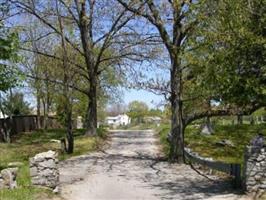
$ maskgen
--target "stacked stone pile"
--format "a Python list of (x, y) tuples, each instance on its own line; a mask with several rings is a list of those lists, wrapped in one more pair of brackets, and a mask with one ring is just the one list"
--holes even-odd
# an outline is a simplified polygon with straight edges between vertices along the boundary
[(18, 168), (5, 168), (7, 169), (3, 169), (0, 173), (0, 189), (13, 189), (17, 187), (16, 176), (17, 178), (17, 172)]
[(259, 192), (266, 191), (266, 148), (261, 148), (255, 149), (251, 147), (248, 147), (246, 151), (245, 159), (246, 167), (245, 165), (244, 175), (246, 188), (248, 192), (253, 192), (257, 193)]
[(57, 164), (58, 164), (58, 161), (56, 152), (52, 151), (48, 151), (48, 152), (41, 153), (36, 155), (32, 158), (30, 158), (30, 172), (31, 180), (33, 185), (46, 187), (54, 189), (58, 187), (59, 181), (59, 172)]

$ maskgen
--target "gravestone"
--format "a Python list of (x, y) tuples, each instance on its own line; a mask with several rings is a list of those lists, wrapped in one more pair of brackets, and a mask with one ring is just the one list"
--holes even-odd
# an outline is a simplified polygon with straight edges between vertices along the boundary
[(261, 149), (264, 145), (264, 137), (260, 132), (258, 135), (251, 140), (251, 146), (254, 150), (259, 149)]
[(75, 128), (79, 129), (82, 129), (83, 127), (82, 117), (80, 116), (78, 116), (77, 119), (77, 127)]
[(207, 123), (205, 124), (204, 125), (201, 130), (201, 134), (204, 135), (210, 135), (214, 133), (214, 131), (211, 125)]

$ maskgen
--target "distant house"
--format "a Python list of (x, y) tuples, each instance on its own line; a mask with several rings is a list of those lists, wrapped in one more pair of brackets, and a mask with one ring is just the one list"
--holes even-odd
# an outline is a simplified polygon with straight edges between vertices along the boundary
[(119, 114), (121, 115), (113, 116), (109, 116), (106, 118), (106, 122), (108, 125), (115, 126), (126, 125), (130, 124), (131, 120), (129, 116), (125, 114)]
[(152, 123), (160, 123), (161, 122), (161, 118), (159, 117), (153, 116), (149, 116), (151, 117), (145, 117), (144, 120), (145, 122)]
[(0, 119), (2, 119), (7, 117), (9, 116), (5, 115), (0, 111)]

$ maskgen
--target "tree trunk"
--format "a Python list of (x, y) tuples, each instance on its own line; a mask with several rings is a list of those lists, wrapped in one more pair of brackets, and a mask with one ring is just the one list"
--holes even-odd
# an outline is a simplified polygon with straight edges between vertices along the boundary
[(97, 127), (97, 92), (96, 88), (97, 88), (95, 81), (94, 83), (91, 83), (90, 88), (88, 95), (89, 100), (88, 104), (86, 122), (86, 133), (84, 133), (88, 136), (92, 135), (96, 135)]
[(249, 118), (250, 122), (250, 125), (254, 125), (255, 123), (254, 118), (251, 114)]
[(173, 111), (179, 108), (175, 108), (175, 106), (171, 105), (173, 106), (172, 111), (173, 116), (171, 119), (171, 135), (172, 137), (170, 147), (170, 151), (169, 158), (171, 162), (184, 163), (184, 127), (185, 129), (183, 122), (180, 123), (178, 118), (180, 117), (178, 113), (177, 113)]
[[(2, 131), (3, 137), (3, 141), (7, 143), (10, 143), (11, 139), (10, 138), (10, 131), (11, 131), (9, 127), (8, 129), (8, 124), (7, 122), (8, 118), (5, 117), (5, 113), (3, 107), (2, 108), (1, 93), (0, 95), (0, 111), (2, 112), (3, 116), (3, 125), (2, 129), (3, 133)], [(11, 119), (12, 120), (10, 117), (9, 121), (10, 119), (10, 123), (11, 123)]]
[[(4, 125), (6, 125), (5, 128), (6, 129), (5, 132), (5, 136), (6, 136), (5, 140), (7, 143), (11, 143), (11, 135), (12, 127), (14, 127), (13, 120), (13, 112), (12, 110), (8, 115), (8, 118), (4, 121), (8, 122), (7, 121), (7, 120), (9, 117), (9, 127), (7, 123)], [(12, 100), (13, 92), (12, 94), (12, 90), (10, 87), (10, 97)], [(13, 110), (13, 104), (11, 105), (12, 109)]]
[(212, 128), (212, 125), (210, 117), (206, 117), (206, 125), (210, 128)]
[[(7, 118), (4, 116), (3, 121), (3, 136), (4, 142), (9, 143), (11, 143), (11, 128), (13, 124), (13, 118), (11, 113)], [(2, 109), (1, 102), (0, 103), (0, 109), (3, 114), (3, 115), (5, 115), (4, 109)], [(9, 121), (9, 127), (8, 124), (8, 119)]]
[(69, 154), (73, 153), (74, 149), (74, 139), (72, 129), (72, 104), (70, 99), (71, 99), (69, 87), (69, 83), (70, 81), (68, 73), (69, 68), (68, 61), (68, 57), (67, 53), (68, 53), (66, 48), (64, 32), (61, 16), (59, 13), (59, 10), (58, 1), (56, 1), (56, 6), (57, 14), (60, 30), (61, 41), (61, 45), (63, 49), (63, 66), (64, 70), (63, 75), (63, 94), (65, 99), (64, 104), (64, 108), (66, 116), (65, 117), (66, 134), (67, 140), (67, 153)]
[(243, 116), (241, 115), (237, 115), (237, 123), (238, 125), (242, 125), (243, 123)]
[(47, 129), (47, 107), (46, 109), (47, 106), (44, 98), (43, 101), (43, 127), (46, 131)]
[[(3, 123), (3, 138), (4, 142), (9, 143), (11, 143), (11, 129), (13, 121), (12, 115), (11, 114), (9, 118), (5, 118), (4, 116)], [(8, 121), (9, 119), (9, 124), (10, 124), (8, 127)]]
[(41, 102), (39, 92), (37, 91), (36, 99), (37, 101), (37, 129), (41, 129), (42, 128), (41, 123), (41, 110), (40, 112)]
[(205, 135), (209, 135), (213, 134), (214, 131), (213, 128), (210, 117), (206, 117), (205, 122), (202, 128), (201, 133), (201, 134)]
[(184, 127), (185, 129), (182, 113), (181, 89), (181, 74), (179, 70), (180, 62), (178, 56), (174, 56), (172, 60), (171, 77), (171, 113), (172, 113), (171, 120), (171, 136), (172, 136), (170, 144), (170, 153), (169, 157), (170, 161), (180, 163), (184, 163)]
[(73, 153), (74, 149), (74, 141), (72, 127), (72, 110), (69, 106), (67, 109), (66, 120), (66, 127), (67, 145), (66, 150), (68, 154), (69, 154)]
[(93, 52), (93, 43), (92, 39), (91, 34), (89, 34), (92, 29), (91, 24), (87, 18), (86, 11), (87, 13), (86, 6), (86, 1), (81, 1), (78, 5), (78, 1), (76, 1), (76, 6), (81, 9), (78, 9), (79, 15), (79, 20), (80, 22), (79, 27), (81, 40), (85, 58), (86, 67), (90, 81), (89, 79), (89, 86), (90, 88), (88, 94), (88, 104), (86, 120), (86, 135), (96, 135), (97, 119), (97, 76), (98, 70), (96, 65), (95, 64)]
[(5, 117), (3, 120), (3, 127), (2, 132), (3, 130), (2, 134), (3, 138), (3, 142), (9, 143), (7, 142), (10, 141), (10, 139), (9, 141), (7, 136), (10, 135), (6, 132), (8, 131), (7, 126), (7, 120)]
[(259, 117), (257, 116), (255, 117), (256, 121), (255, 119), (256, 123), (256, 124), (260, 124), (259, 121)]
[[(45, 124), (44, 129), (47, 130), (49, 125), (48, 124), (48, 120), (50, 108), (50, 103), (49, 88), (49, 84), (47, 72), (46, 72), (45, 77), (46, 77), (45, 84), (46, 95), (45, 96), (45, 100), (46, 108), (45, 106), (46, 112), (45, 111), (46, 115), (44, 116), (45, 120)], [(47, 67), (46, 70), (47, 71)]]
[(11, 143), (11, 128), (13, 125), (13, 118), (12, 113), (9, 117), (10, 122), (10, 126), (8, 126), (10, 127), (6, 126), (6, 141), (7, 143)]

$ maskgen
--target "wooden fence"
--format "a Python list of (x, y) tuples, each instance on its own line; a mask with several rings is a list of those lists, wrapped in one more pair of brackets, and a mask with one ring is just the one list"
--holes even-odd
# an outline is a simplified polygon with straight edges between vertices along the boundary
[(197, 156), (187, 149), (185, 151), (185, 157), (192, 162), (194, 162), (201, 165), (206, 166), (212, 169), (223, 172), (231, 176), (234, 176), (234, 185), (236, 188), (240, 188), (242, 187), (241, 170), (241, 166), (240, 164), (232, 163), (225, 163), (217, 161), (215, 161)]
[[(25, 132), (29, 132), (37, 129), (38, 128), (37, 123), (37, 116), (35, 115), (26, 115), (24, 116), (14, 116), (13, 115), (12, 120), (9, 118), (4, 119), (0, 119), (0, 141), (1, 139), (1, 131), (3, 131), (4, 123), (5, 122), (6, 122), (7, 128), (10, 129), (11, 129), (11, 135), (14, 135), (18, 133)], [(60, 128), (61, 126), (60, 124), (55, 117), (48, 117), (47, 123), (47, 127), (50, 128)], [(41, 125), (43, 124), (44, 118), (45, 117), (41, 116), (40, 121)]]

